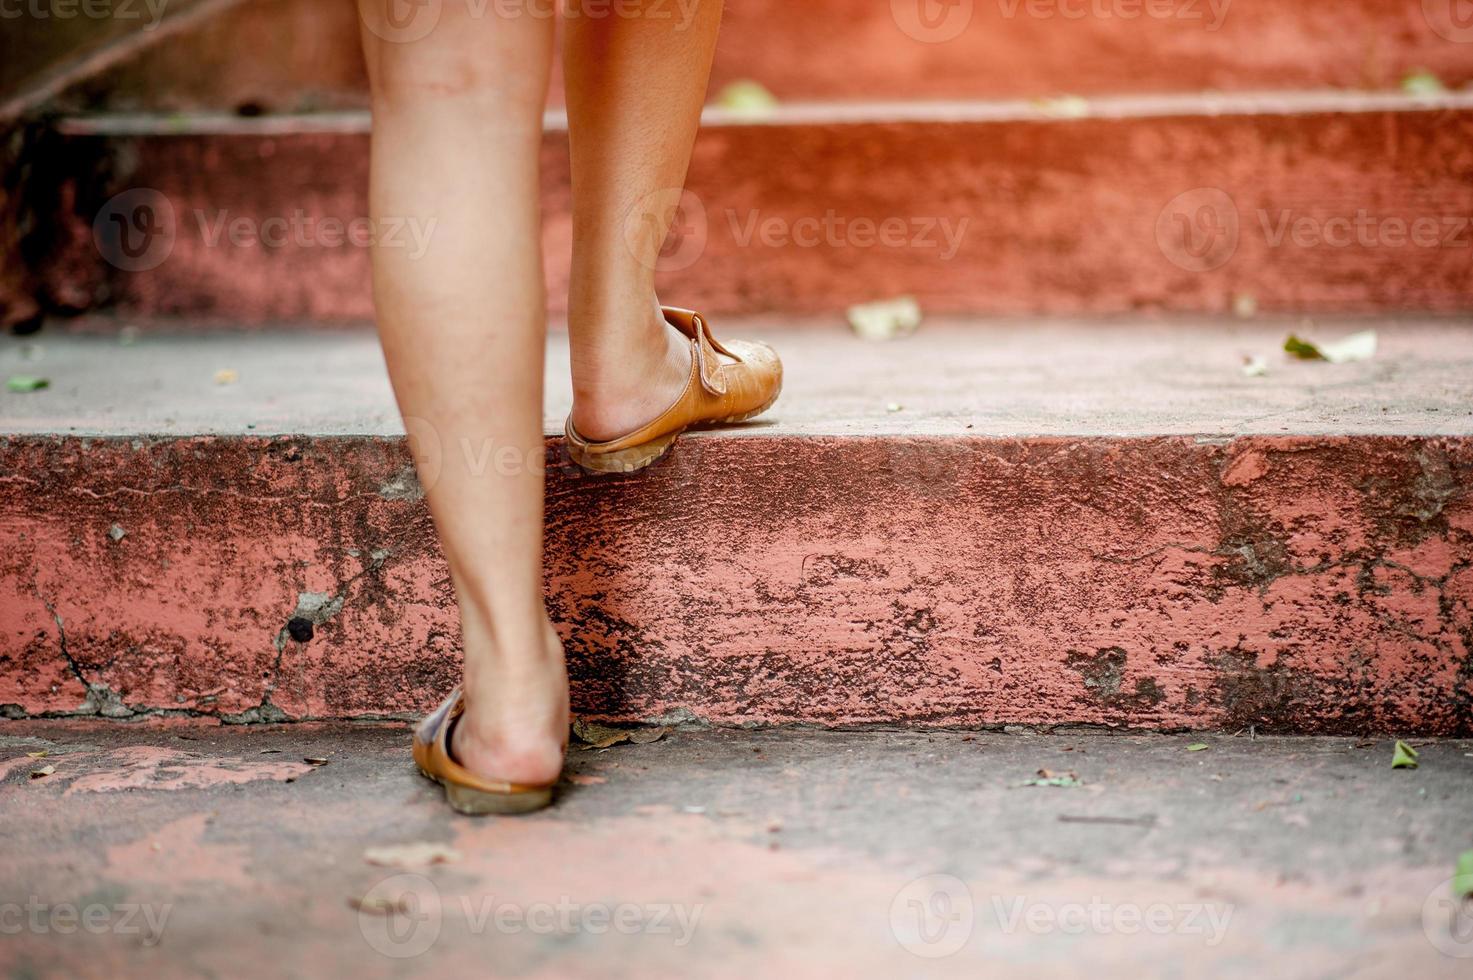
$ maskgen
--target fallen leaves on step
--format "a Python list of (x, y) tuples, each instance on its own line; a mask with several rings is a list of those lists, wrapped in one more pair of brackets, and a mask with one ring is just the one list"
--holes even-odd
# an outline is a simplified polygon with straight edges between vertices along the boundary
[(741, 79), (728, 84), (722, 88), (716, 97), (715, 104), (721, 108), (743, 116), (752, 117), (769, 116), (778, 105), (778, 99), (760, 83), (749, 79)]
[(1242, 368), (1242, 373), (1248, 377), (1262, 377), (1267, 375), (1268, 371), (1268, 363), (1266, 359), (1260, 356), (1254, 356), (1244, 357)]
[(1035, 777), (1019, 784), (1023, 787), (1043, 787), (1072, 788), (1082, 786), (1082, 782), (1074, 772), (1057, 773), (1048, 769), (1039, 769)]
[(14, 393), (29, 393), (48, 388), (50, 384), (49, 379), (41, 377), (28, 375), (13, 375), (7, 379), (7, 389)]
[(1186, 752), (1200, 752), (1209, 749), (1209, 745), (1205, 743), (1193, 743), (1186, 747)]
[(46, 757), (48, 753), (47, 750), (41, 750), (39, 751), (27, 753), (28, 758), (37, 759)]
[(1089, 102), (1083, 97), (1072, 95), (1034, 99), (1031, 104), (1043, 115), (1056, 119), (1079, 119), (1088, 117), (1090, 110)]
[(362, 913), (386, 916), (400, 914), (407, 914), (410, 910), (409, 902), (407, 896), (400, 896), (392, 898), (381, 896), (352, 896), (348, 900), (350, 907)]
[(598, 785), (603, 784), (607, 782), (606, 778), (601, 776), (580, 774), (573, 774), (568, 777), (570, 783), (581, 786)]
[(1452, 891), (1455, 898), (1459, 900), (1473, 898), (1473, 849), (1461, 853), (1457, 861), (1455, 875), (1452, 882)]
[(603, 749), (625, 742), (636, 744), (646, 744), (658, 741), (670, 732), (668, 726), (648, 727), (620, 728), (586, 720), (579, 718), (572, 723), (572, 733), (588, 749)]
[(1369, 360), (1376, 354), (1378, 343), (1376, 330), (1355, 333), (1336, 341), (1317, 343), (1309, 341), (1292, 334), (1285, 340), (1284, 350), (1292, 356), (1307, 360), (1324, 360), (1331, 363), (1349, 363)]
[(1402, 740), (1396, 740), (1394, 747), (1393, 759), (1391, 765), (1395, 769), (1407, 768), (1414, 769), (1418, 768), (1418, 753), (1416, 749)]
[(907, 295), (879, 301), (850, 306), (846, 311), (846, 317), (851, 327), (860, 338), (871, 341), (887, 341), (913, 334), (921, 324), (922, 315), (918, 302), (912, 297)]
[(671, 730), (667, 727), (662, 726), (653, 728), (647, 727), (636, 729), (629, 734), (629, 741), (635, 744), (647, 744), (659, 741)]
[(44, 778), (57, 772), (55, 766), (49, 764), (41, 768), (30, 770), (30, 778), (34, 780)]
[(1424, 69), (1411, 72), (1402, 79), (1401, 86), (1405, 93), (1415, 96), (1428, 96), (1439, 95), (1447, 92), (1447, 88), (1438, 76)]
[(407, 869), (457, 862), (463, 857), (460, 852), (442, 843), (430, 842), (414, 842), (403, 844), (367, 848), (362, 855), (367, 863), (379, 866)]

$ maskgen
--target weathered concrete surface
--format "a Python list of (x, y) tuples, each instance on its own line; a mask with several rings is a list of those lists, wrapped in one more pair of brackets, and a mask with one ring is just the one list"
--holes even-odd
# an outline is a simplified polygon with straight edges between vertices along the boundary
[[(1242, 378), (1236, 359), (1281, 334), (1151, 331), (1133, 358), (1128, 329), (1049, 334), (1011, 388), (1050, 408), (1032, 419), (987, 410), (1010, 396), (1002, 375), (967, 375), (996, 346), (1020, 359), (1023, 339), (1006, 331), (926, 329), (910, 342), (874, 347), (813, 332), (793, 334), (791, 388), (768, 423), (688, 436), (666, 462), (630, 479), (590, 479), (565, 467), (549, 439), (547, 597), (569, 650), (579, 710), (624, 719), (688, 713), (717, 722), (958, 725), (1083, 722), (1171, 729), (1251, 726), (1294, 732), (1473, 732), (1473, 511), (1466, 327), (1386, 328), (1387, 352), (1368, 365), (1274, 365), (1280, 380)], [(299, 339), (143, 341), (137, 389), (174, 384), (179, 413), (168, 426), (103, 424), (108, 407), (128, 403), (125, 386), (95, 392), (65, 382), (67, 358), (87, 348), (121, 373), (111, 340), (53, 338), (58, 390), (4, 402), (39, 406), (57, 422), (49, 433), (8, 436), (0, 453), (1, 702), (13, 713), (187, 711), (240, 720), (397, 715), (425, 710), (457, 676), (458, 656), (447, 577), (402, 439), (381, 431), (390, 403), (350, 402), (342, 417), (379, 420), (359, 435), (247, 434), (246, 419), (308, 419), (321, 407), (311, 379), (344, 359), (290, 356)], [(907, 384), (865, 396), (897, 402), (849, 416), (812, 407), (811, 378), (881, 359)], [(171, 351), (204, 348), (220, 356), (259, 344), (275, 372), (265, 391), (213, 386), (204, 371), (172, 372)], [(952, 407), (949, 415), (889, 424), (931, 375), (946, 387), (999, 381), (1001, 390)], [(204, 388), (226, 401), (248, 392), (232, 428), (217, 413), (190, 418)], [(1257, 380), (1276, 386), (1275, 401), (1212, 420), (1213, 405), (1253, 404)], [(1150, 407), (1153, 394), (1183, 387), (1196, 414)], [(375, 376), (334, 380), (337, 390), (387, 393)], [(422, 436), (417, 453), (456, 452)]]
[[(1303, 0), (1289, 5), (1278, 0), (1182, 0), (1165, 4), (1061, 2), (891, 3), (886, 0), (829, 0), (801, 5), (782, 0), (743, 0), (727, 5), (713, 73), (712, 92), (737, 79), (757, 79), (783, 100), (1030, 97), (1061, 92), (1092, 94), (1339, 87), (1351, 89), (1394, 88), (1411, 70), (1432, 70), (1452, 88), (1473, 80), (1473, 53), (1454, 39), (1473, 36), (1451, 2), (1411, 0)], [(62, 104), (77, 109), (298, 111), (366, 105), (366, 85), (354, 5), (313, 0), (255, 0), (68, 93)], [(673, 1), (649, 4), (651, 14), (681, 23), (683, 6)], [(551, 101), (562, 104), (560, 71), (554, 70)], [(432, 17), (435, 5), (424, 5), (415, 14)]]
[[(656, 744), (571, 754), (568, 780), (554, 809), (525, 819), (457, 818), (411, 766), (403, 729), (296, 726), (245, 729), (23, 722), (0, 727), (0, 807), (7, 815), (7, 846), (0, 857), (0, 968), (14, 976), (361, 975), (948, 977), (1328, 976), (1449, 978), (1466, 976), (1473, 915), (1448, 901), (1455, 856), (1472, 845), (1473, 741), (1423, 743), (1419, 771), (1391, 770), (1389, 741), (1209, 737), (1210, 749), (1189, 754), (1186, 737), (678, 731)], [(368, 864), (365, 850), (424, 842), (451, 846), (460, 855), (450, 863), (404, 870)], [(1021, 787), (1039, 768), (1076, 773), (1083, 787)], [(625, 931), (603, 926), (598, 911), (625, 906)], [(350, 903), (401, 900), (398, 910), (362, 913)], [(70, 923), (68, 912), (91, 915), (92, 930)], [(35, 781), (27, 773), (45, 762), (57, 772)]]
[[(660, 279), (667, 294), (710, 312), (835, 312), (854, 302), (910, 292), (929, 310), (995, 314), (1166, 311), (1219, 313), (1249, 302), (1265, 312), (1455, 312), (1473, 309), (1473, 93), (1424, 100), (1400, 96), (1205, 97), (1106, 101), (1065, 113), (1027, 103), (790, 107), (760, 125), (715, 114), (697, 142), (686, 201)], [(367, 116), (336, 116), (319, 119), (73, 119), (58, 170), (68, 208), (55, 219), (56, 248), (37, 268), (54, 297), (83, 296), (126, 315), (180, 314), (240, 322), (363, 320), (372, 314), (365, 236), (344, 229), (366, 221)], [(565, 134), (550, 132), (543, 153), (546, 264), (553, 307), (565, 301), (571, 226)], [(436, 260), (432, 214), (383, 228), (383, 236), (428, 262)], [(99, 251), (93, 231), (129, 218), (149, 234), (131, 233), (143, 262)]]

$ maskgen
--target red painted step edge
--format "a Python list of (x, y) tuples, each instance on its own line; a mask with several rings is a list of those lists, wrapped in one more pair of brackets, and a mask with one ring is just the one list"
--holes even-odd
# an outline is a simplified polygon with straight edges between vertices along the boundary
[[(1295, 732), (1473, 733), (1473, 440), (1457, 438), (1283, 436), (1205, 442), (1189, 438), (687, 438), (667, 462), (632, 478), (591, 479), (554, 467), (549, 476), (547, 593), (569, 653), (578, 711), (627, 720), (688, 712), (716, 723), (908, 724), (926, 726), (1078, 722), (1158, 728), (1241, 728)], [(235, 719), (368, 717), (424, 711), (457, 679), (458, 652), (447, 577), (401, 441), (363, 437), (111, 439), (12, 436), (0, 444), (0, 702), (12, 713), (177, 710)], [(291, 639), (292, 618), (312, 621), (310, 641)]]
[[(1178, 0), (1146, 3), (1129, 0), (964, 0), (944, 4), (921, 0), (743, 0), (726, 4), (710, 92), (736, 80), (756, 79), (784, 101), (1036, 97), (1059, 93), (1096, 94), (1302, 88), (1393, 89), (1413, 70), (1433, 71), (1451, 89), (1473, 80), (1473, 29), (1457, 18), (1456, 0)], [(63, 104), (73, 108), (178, 110), (253, 108), (284, 112), (367, 105), (366, 80), (360, 49), (360, 26), (352, 5), (309, 0), (254, 0), (173, 43), (157, 45), (135, 60), (69, 93)], [(666, 0), (648, 8), (678, 27), (689, 4)], [(553, 68), (551, 100), (562, 105), (561, 71)], [(428, 17), (449, 6), (421, 4), (415, 15)]]
[[(697, 143), (687, 200), (661, 274), (662, 296), (715, 313), (831, 313), (857, 301), (910, 292), (927, 311), (996, 314), (1226, 311), (1250, 302), (1265, 313), (1459, 312), (1473, 309), (1473, 107), (1451, 96), (1443, 106), (1338, 99), (1336, 109), (1295, 110), (1293, 101), (1197, 102), (1201, 115), (1161, 115), (1170, 106), (1143, 103), (1109, 118), (1051, 119), (1039, 114), (969, 112), (966, 106), (852, 113), (832, 123), (800, 111), (792, 123), (708, 126)], [(355, 321), (372, 317), (366, 250), (340, 234), (343, 227), (366, 220), (367, 139), (361, 132), (321, 132), (69, 137), (61, 241), (45, 268), (54, 300), (64, 306), (113, 305), (122, 315), (176, 315), (250, 322), (296, 320)], [(550, 133), (543, 153), (546, 262), (553, 308), (561, 308), (567, 285), (570, 195), (564, 134)], [(158, 263), (103, 263), (93, 235), (121, 208), (133, 212), (140, 195), (158, 213), (173, 216)], [(324, 216), (339, 222), (334, 237), (319, 231)], [(232, 242), (233, 221), (247, 232)]]

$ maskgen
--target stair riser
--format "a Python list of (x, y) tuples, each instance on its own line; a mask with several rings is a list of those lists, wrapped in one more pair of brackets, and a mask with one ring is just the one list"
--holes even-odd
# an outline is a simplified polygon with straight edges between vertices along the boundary
[[(1291, 4), (1276, 0), (979, 0), (934, 7), (944, 15), (927, 25), (918, 16), (924, 0), (831, 0), (803, 5), (779, 0), (745, 0), (727, 5), (713, 76), (713, 92), (733, 80), (756, 78), (785, 100), (1035, 97), (1060, 92), (1095, 94), (1322, 88), (1374, 89), (1395, 87), (1410, 70), (1430, 69), (1453, 88), (1473, 80), (1473, 60), (1466, 43), (1473, 35), (1450, 18), (1453, 0), (1374, 0), (1304, 0)], [(366, 105), (366, 86), (354, 6), (309, 0), (250, 4), (97, 80), (68, 101), (76, 106), (164, 110), (232, 109), (245, 105), (279, 111)], [(672, 0), (651, 9), (681, 24), (682, 3)], [(560, 72), (554, 71), (552, 102), (562, 103)]]
[[(1155, 728), (1259, 728), (1287, 732), (1473, 733), (1473, 440), (1381, 437), (1252, 437), (1221, 444), (1190, 439), (708, 438), (686, 437), (667, 461), (637, 477), (594, 479), (561, 469), (551, 443), (546, 547), (549, 605), (567, 644), (578, 709), (619, 718), (648, 718), (686, 710), (713, 722), (944, 725), (1094, 723)], [(449, 581), (401, 441), (365, 438), (96, 440), (13, 437), (2, 446), (0, 593), (19, 598), (0, 609), (0, 701), (30, 713), (75, 711), (86, 697), (62, 650), (89, 681), (114, 693), (93, 703), (258, 718), (263, 701), (291, 717), (348, 718), (424, 711), (456, 680), (458, 654)], [(291, 641), (286, 623), (295, 616), (318, 619), (310, 642)]]
[[(931, 312), (1000, 313), (1227, 312), (1241, 295), (1272, 312), (1460, 311), (1473, 309), (1473, 109), (1439, 111), (1035, 121), (710, 127), (696, 148), (682, 237), (668, 248), (660, 280), (667, 300), (717, 313), (837, 311), (854, 302), (910, 292)], [(53, 293), (82, 305), (109, 299), (125, 315), (188, 315), (243, 321), (368, 319), (372, 314), (367, 249), (343, 236), (365, 220), (368, 136), (350, 133), (70, 138), (65, 147), (79, 173), (71, 243), (51, 264)], [(130, 270), (162, 260), (147, 271), (121, 271), (103, 262), (92, 232), (118, 212), (111, 195), (138, 187), (143, 200), (175, 219)], [(565, 136), (550, 134), (544, 150), (545, 253), (553, 308), (561, 310), (567, 287), (570, 195)], [(384, 228), (416, 255), (425, 237), (433, 260), (435, 215)]]

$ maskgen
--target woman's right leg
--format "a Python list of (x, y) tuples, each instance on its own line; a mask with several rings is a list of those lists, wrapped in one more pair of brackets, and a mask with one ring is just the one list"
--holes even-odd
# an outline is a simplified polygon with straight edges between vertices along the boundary
[(380, 334), (394, 389), (411, 436), (430, 440), (436, 452), (417, 452), (420, 474), (450, 569), (461, 616), (466, 714), (455, 730), (453, 750), (461, 763), (481, 776), (538, 784), (558, 775), (568, 724), (567, 684), (561, 647), (547, 619), (542, 595), (543, 465), (542, 396), (545, 308), (540, 251), (538, 168), (542, 116), (552, 51), (553, 21), (539, 15), (497, 16), (497, 4), (476, 5), (474, 15), (463, 0), (447, 0), (434, 31), (416, 40), (396, 41), (386, 14), (397, 0), (358, 0), (372, 89), (373, 119), (370, 206), (375, 223), (412, 221), (429, 234), (426, 251), (380, 243), (373, 250), (374, 295)]

